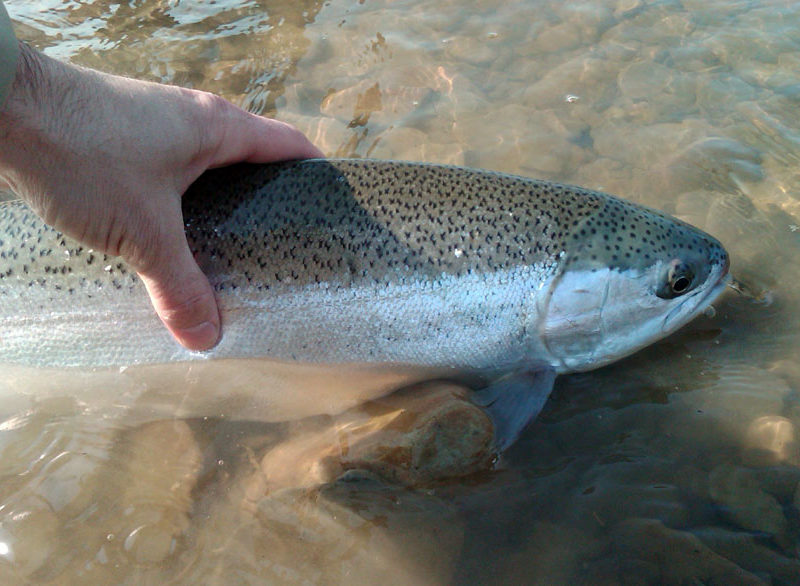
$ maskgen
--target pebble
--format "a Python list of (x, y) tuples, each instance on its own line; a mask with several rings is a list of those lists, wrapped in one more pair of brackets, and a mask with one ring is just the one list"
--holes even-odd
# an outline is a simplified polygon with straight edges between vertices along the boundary
[[(613, 532), (613, 541), (616, 552), (622, 559), (615, 562), (630, 570), (638, 570), (638, 574), (620, 576), (626, 584), (649, 583), (669, 584), (704, 583), (762, 586), (763, 582), (756, 576), (716, 553), (690, 533), (669, 528), (656, 519), (631, 519), (618, 525)], [(629, 562), (639, 562), (638, 567)]]
[(712, 471), (709, 477), (709, 493), (712, 500), (718, 507), (722, 516), (745, 530), (758, 531), (772, 536), (785, 549), (792, 547), (793, 541), (790, 535), (790, 526), (783, 512), (783, 508), (773, 496), (763, 490), (755, 475), (748, 470), (727, 464), (721, 464)]
[(476, 66), (487, 67), (497, 58), (497, 47), (489, 41), (492, 39), (483, 38), (472, 36), (458, 36), (456, 37), (451, 37), (446, 44), (444, 52), (447, 59), (457, 61), (461, 61)]
[(369, 122), (371, 127), (385, 128), (393, 124), (403, 126), (405, 119), (418, 109), (429, 107), (429, 103), (438, 99), (433, 88), (396, 85), (392, 86), (382, 85), (378, 81), (365, 80), (343, 90), (328, 93), (320, 105), (320, 110), (323, 115), (329, 116), (347, 124), (350, 128), (367, 126)]
[(727, 191), (736, 191), (741, 181), (754, 182), (760, 181), (765, 177), (762, 165), (762, 152), (733, 139), (721, 137), (704, 137), (678, 150), (674, 157), (666, 163), (665, 170), (668, 181), (678, 191), (687, 191), (699, 189), (713, 189)]
[(544, 53), (552, 52), (559, 53), (569, 50), (574, 49), (583, 43), (582, 35), (579, 28), (573, 22), (564, 22), (547, 28), (542, 31), (537, 37), (533, 46), (537, 51)]
[(603, 117), (602, 112), (617, 93), (617, 87), (614, 79), (609, 79), (618, 66), (615, 59), (583, 56), (561, 62), (558, 66), (547, 71), (541, 76), (536, 76), (523, 95), (524, 103), (539, 109), (548, 109), (563, 105), (564, 94), (571, 94), (582, 96), (581, 104), (590, 106), (588, 111), (581, 111), (588, 117), (590, 122), (599, 122)]
[(375, 156), (391, 159), (426, 162), (435, 161), (441, 164), (464, 165), (464, 153), (458, 145), (451, 143), (440, 143), (432, 141), (426, 133), (417, 129), (406, 127), (395, 127), (386, 132), (385, 139), (380, 142), (375, 152)]
[(117, 469), (113, 482), (118, 483), (119, 491), (111, 510), (104, 512), (109, 516), (105, 521), (107, 531), (117, 536), (116, 544), (134, 564), (149, 565), (161, 562), (174, 553), (178, 541), (189, 526), (189, 514), (193, 505), (192, 493), (201, 470), (203, 456), (187, 422), (178, 421), (157, 421), (137, 428), (124, 438), (124, 464)]
[[(590, 533), (566, 524), (550, 522), (545, 520), (533, 524), (521, 543), (505, 554), (498, 562), (500, 569), (499, 575), (513, 576), (518, 580), (514, 583), (561, 584), (572, 584), (585, 583), (580, 578), (580, 568), (585, 567), (585, 560), (604, 555), (604, 544), (593, 537)], [(536, 579), (532, 582), (526, 578), (534, 575)]]
[(16, 502), (4, 502), (0, 519), (0, 578), (7, 574), (6, 584), (22, 583), (32, 578), (39, 571), (45, 568), (50, 557), (56, 549), (60, 522), (56, 514), (38, 498), (32, 496)]
[[(624, 125), (618, 120), (611, 120), (593, 127), (591, 133), (596, 151), (599, 155), (624, 162), (636, 168), (653, 169), (662, 168), (675, 152), (707, 135), (709, 129), (706, 123), (698, 121), (670, 122), (643, 125), (636, 123)], [(621, 126), (625, 126), (626, 130), (621, 132)]]
[(685, 72), (702, 72), (716, 66), (720, 65), (720, 61), (710, 48), (700, 45), (684, 45), (671, 48), (667, 50), (667, 60), (672, 68)]
[(603, 525), (613, 526), (626, 519), (638, 517), (659, 519), (669, 526), (686, 526), (691, 522), (692, 512), (685, 502), (683, 489), (670, 482), (664, 474), (659, 473), (658, 463), (629, 463), (624, 461), (619, 463), (611, 463), (601, 466), (586, 476), (580, 490), (582, 495), (576, 504), (583, 516), (587, 518), (594, 516)]
[(669, 6), (662, 4), (646, 4), (629, 9), (618, 22), (603, 35), (602, 41), (606, 42), (610, 40), (621, 42), (640, 41), (646, 47), (645, 51), (651, 50), (656, 47), (675, 45), (680, 44), (693, 29), (693, 23), (688, 13), (671, 11)]
[(643, 100), (652, 99), (662, 93), (667, 86), (671, 83), (673, 76), (672, 70), (657, 63), (639, 61), (632, 64), (621, 72), (618, 79), (618, 83), (620, 90), (625, 97), (632, 100)]
[(631, 13), (643, 6), (643, 0), (616, 0), (614, 3), (614, 16), (619, 18)]
[(523, 172), (530, 176), (548, 179), (556, 179), (595, 156), (591, 151), (577, 144), (579, 135), (572, 133), (552, 110), (531, 110), (522, 106), (510, 105), (497, 110), (494, 115), (504, 120), (518, 120), (515, 130), (501, 134), (492, 132), (486, 125), (486, 117), (481, 113), (463, 118), (460, 123), (460, 131), (466, 134), (476, 133), (478, 127), (484, 127), (483, 139), (465, 152), (465, 164), (472, 166), (510, 172), (520, 172), (520, 168), (514, 169), (510, 164), (523, 158)]
[[(433, 586), (447, 582), (455, 571), (455, 564), (464, 543), (465, 524), (455, 505), (434, 495), (385, 484), (369, 473), (354, 471), (341, 479), (318, 487), (281, 489), (263, 496), (253, 503), (248, 516), (232, 520), (232, 527), (214, 532), (206, 545), (215, 571), (228, 575), (246, 575), (261, 583), (296, 583), (414, 585)], [(250, 550), (259, 552), (257, 559), (249, 554)]]
[(748, 532), (731, 531), (721, 527), (708, 526), (693, 529), (692, 533), (696, 536), (707, 546), (726, 558), (731, 560), (735, 560), (743, 567), (764, 578), (769, 577), (776, 583), (792, 584), (800, 574), (800, 561), (792, 558), (791, 554), (787, 555), (782, 555), (769, 547), (758, 536)]

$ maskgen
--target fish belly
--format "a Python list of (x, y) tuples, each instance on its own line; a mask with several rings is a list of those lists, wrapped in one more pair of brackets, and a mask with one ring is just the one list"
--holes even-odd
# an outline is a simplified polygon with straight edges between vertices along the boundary
[(106, 303), (96, 299), (66, 306), (60, 311), (30, 312), (6, 319), (0, 393), (7, 405), (18, 407), (13, 397), (42, 401), (49, 397), (65, 396), (104, 412), (123, 409), (128, 422), (169, 416), (192, 417), (218, 416), (265, 421), (279, 421), (321, 414), (333, 414), (415, 383), (436, 379), (456, 380), (476, 387), (500, 372), (520, 368), (541, 356), (542, 348), (531, 344), (524, 333), (535, 328), (530, 294), (509, 274), (453, 278), (435, 282), (348, 288), (317, 286), (277, 292), (242, 291), (220, 294), (224, 335), (219, 345), (210, 352), (190, 352), (175, 343), (154, 315), (143, 292)]

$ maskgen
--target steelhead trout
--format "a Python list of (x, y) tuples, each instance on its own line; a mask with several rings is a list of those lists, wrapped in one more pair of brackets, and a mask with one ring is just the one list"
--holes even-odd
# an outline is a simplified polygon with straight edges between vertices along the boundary
[[(242, 165), (206, 172), (186, 193), (182, 204), (189, 243), (218, 295), (223, 323), (223, 338), (213, 350), (200, 353), (182, 349), (161, 325), (137, 276), (122, 261), (85, 248), (42, 223), (23, 202), (0, 204), (0, 366), (18, 389), (24, 373), (118, 372), (121, 367), (146, 372), (171, 364), (193, 365), (194, 386), (213, 379), (214, 388), (179, 399), (186, 415), (213, 415), (228, 396), (246, 406), (246, 396), (306, 394), (320, 411), (333, 410), (335, 382), (359, 388), (358, 399), (384, 393), (395, 387), (432, 378), (457, 378), (478, 386), (475, 400), (486, 407), (497, 427), (499, 446), (506, 447), (544, 404), (556, 374), (596, 368), (632, 353), (685, 325), (715, 299), (728, 282), (728, 255), (716, 239), (672, 217), (596, 191), (492, 172), (427, 164), (371, 160), (312, 160), (268, 165)], [(264, 402), (264, 414), (245, 406), (239, 415), (254, 418), (279, 418), (276, 399)], [(258, 364), (258, 388), (247, 390), (241, 372)], [(223, 378), (206, 375), (216, 361), (236, 364)]]

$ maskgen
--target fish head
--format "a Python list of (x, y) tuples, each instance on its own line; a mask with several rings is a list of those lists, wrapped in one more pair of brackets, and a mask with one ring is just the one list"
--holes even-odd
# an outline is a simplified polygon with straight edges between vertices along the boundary
[(589, 370), (620, 359), (670, 334), (704, 311), (724, 289), (730, 278), (728, 253), (716, 239), (690, 225), (657, 211), (610, 197), (596, 211), (573, 226), (572, 231), (566, 238), (561, 266), (551, 285), (539, 334), (560, 373)]

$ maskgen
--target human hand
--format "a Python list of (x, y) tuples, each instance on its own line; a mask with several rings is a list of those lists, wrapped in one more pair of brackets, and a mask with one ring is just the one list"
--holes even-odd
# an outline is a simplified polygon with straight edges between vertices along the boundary
[(257, 163), (323, 156), (297, 129), (280, 122), (250, 114), (209, 93), (118, 77), (57, 62), (20, 43), (20, 58), (12, 91), (0, 114), (0, 177), (49, 224), (86, 245), (110, 255), (121, 256), (142, 278), (157, 314), (174, 337), (188, 349), (201, 350), (214, 346), (220, 335), (220, 316), (213, 290), (191, 254), (183, 228), (180, 196), (204, 170), (237, 162)]

